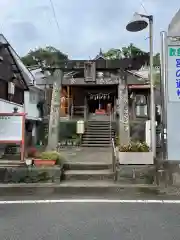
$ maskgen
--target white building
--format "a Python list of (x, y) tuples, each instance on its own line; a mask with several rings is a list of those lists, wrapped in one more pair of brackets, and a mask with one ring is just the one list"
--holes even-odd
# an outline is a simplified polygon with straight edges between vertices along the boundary
[(22, 62), (20, 58), (2, 34), (0, 36), (0, 113), (12, 113), (14, 110), (14, 108), (18, 108), (18, 112), (26, 112), (26, 131), (27, 131), (36, 136), (36, 127), (42, 120), (42, 106), (43, 102), (44, 94), (43, 90), (36, 86), (35, 85), (35, 78)]

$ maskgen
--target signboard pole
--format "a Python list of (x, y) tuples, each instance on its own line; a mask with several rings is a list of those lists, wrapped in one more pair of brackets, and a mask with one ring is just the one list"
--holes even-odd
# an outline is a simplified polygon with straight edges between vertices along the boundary
[[(160, 86), (161, 90), (161, 98), (162, 114), (161, 118), (162, 126), (162, 130), (161, 134), (162, 138), (162, 144), (163, 148), (162, 155), (163, 160), (167, 159), (167, 138), (166, 134), (167, 128), (167, 33), (164, 31), (160, 33), (161, 41), (161, 82)], [(166, 140), (166, 144), (165, 142)]]

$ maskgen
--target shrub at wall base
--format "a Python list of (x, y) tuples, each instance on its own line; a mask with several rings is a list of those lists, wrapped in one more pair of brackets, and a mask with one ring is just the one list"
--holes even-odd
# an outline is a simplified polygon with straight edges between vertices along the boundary
[(149, 148), (146, 143), (136, 142), (132, 142), (127, 145), (120, 145), (118, 155), (119, 153), (119, 162), (120, 164), (139, 165), (149, 165), (154, 164), (153, 155), (153, 154), (149, 149)]
[(61, 154), (55, 151), (50, 151), (48, 152), (43, 152), (38, 156), (37, 156), (33, 159), (35, 167), (36, 166), (46, 166), (44, 165), (48, 166), (59, 165), (61, 164), (61, 159), (62, 159), (60, 155)]

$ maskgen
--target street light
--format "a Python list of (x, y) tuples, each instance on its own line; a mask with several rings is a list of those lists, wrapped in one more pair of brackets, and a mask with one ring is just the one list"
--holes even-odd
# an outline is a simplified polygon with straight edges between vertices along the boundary
[(150, 106), (151, 118), (151, 149), (153, 153), (154, 159), (156, 155), (156, 132), (155, 113), (155, 104), (154, 93), (153, 74), (153, 16), (151, 15), (147, 15), (136, 13), (135, 13), (132, 20), (128, 23), (126, 27), (127, 31), (133, 32), (137, 32), (142, 30), (146, 28), (148, 25), (148, 21), (149, 23), (149, 36), (150, 54), (150, 88), (151, 92), (150, 96), (151, 102)]

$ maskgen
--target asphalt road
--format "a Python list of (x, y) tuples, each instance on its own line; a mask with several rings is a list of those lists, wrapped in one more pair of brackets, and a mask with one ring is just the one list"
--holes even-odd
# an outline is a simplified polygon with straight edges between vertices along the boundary
[(78, 240), (82, 239), (87, 240), (117, 240), (121, 239), (124, 240), (150, 240), (154, 239), (161, 240), (176, 240), (180, 239), (180, 204), (140, 203), (41, 203), (37, 204), (0, 204), (0, 239), (12, 240), (62, 240)]

